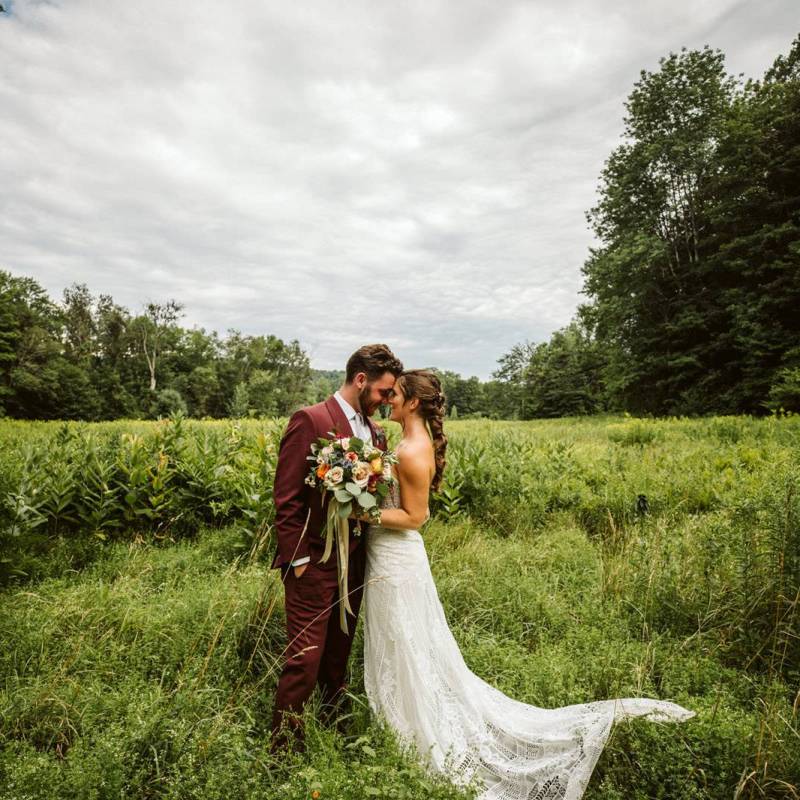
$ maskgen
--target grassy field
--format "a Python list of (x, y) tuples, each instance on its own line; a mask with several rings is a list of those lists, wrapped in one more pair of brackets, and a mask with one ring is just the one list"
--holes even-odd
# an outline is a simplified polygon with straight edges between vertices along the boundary
[[(698, 713), (681, 726), (634, 720), (615, 727), (585, 798), (799, 798), (800, 779), (800, 418), (643, 420), (608, 417), (532, 422), (453, 421), (446, 486), (434, 502), (434, 518), (423, 530), (437, 586), (454, 633), (472, 670), (516, 699), (546, 707), (612, 697), (645, 696), (674, 700)], [(309, 706), (309, 751), (301, 758), (273, 762), (266, 746), (283, 636), (282, 587), (268, 563), (272, 548), (270, 488), (281, 421), (173, 422), (117, 422), (98, 425), (0, 422), (0, 798), (305, 798), (455, 798), (471, 796), (424, 772), (370, 714), (363, 694), (360, 627), (351, 664), (354, 710), (343, 736), (317, 725)]]

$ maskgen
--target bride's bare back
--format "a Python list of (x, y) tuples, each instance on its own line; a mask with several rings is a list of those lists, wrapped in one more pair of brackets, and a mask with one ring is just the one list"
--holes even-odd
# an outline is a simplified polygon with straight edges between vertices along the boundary
[(424, 430), (404, 437), (396, 451), (398, 459), (395, 469), (395, 474), (399, 482), (399, 507), (382, 509), (380, 525), (385, 528), (401, 530), (416, 529), (426, 521), (429, 515), (428, 501), (431, 484), (435, 471), (435, 464), (433, 448), (428, 434)]

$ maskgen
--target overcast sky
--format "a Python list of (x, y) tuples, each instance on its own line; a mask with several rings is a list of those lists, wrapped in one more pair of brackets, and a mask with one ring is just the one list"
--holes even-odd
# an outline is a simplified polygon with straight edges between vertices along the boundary
[(0, 16), (0, 268), (37, 279), (56, 300), (72, 282), (81, 282), (137, 312), (147, 300), (177, 299), (185, 304), (184, 326), (299, 339), (318, 368), (342, 368), (349, 353), (363, 342), (386, 341), (409, 367), (434, 365), (487, 379), (501, 355), (522, 340), (542, 341), (569, 321), (582, 297), (580, 268), (593, 241), (583, 213), (594, 204), (598, 174), (622, 132), (623, 102), (642, 68), (654, 69), (670, 51), (707, 44), (725, 51), (729, 71), (759, 77), (800, 31), (799, 0), (613, 0), (302, 2), (253, 0), (138, 3), (127, 0), (1, 1), (9, 13)]

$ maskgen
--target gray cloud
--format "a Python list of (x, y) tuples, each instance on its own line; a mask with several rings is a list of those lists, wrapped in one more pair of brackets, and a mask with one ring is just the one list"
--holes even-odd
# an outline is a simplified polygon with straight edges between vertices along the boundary
[(187, 305), (187, 324), (299, 338), (319, 367), (338, 367), (360, 342), (388, 341), (408, 365), (432, 364), (487, 378), (499, 356), (521, 339), (541, 340), (568, 322), (580, 300), (580, 267), (592, 242), (583, 214), (594, 202), (597, 176), (621, 133), (622, 103), (642, 68), (652, 69), (670, 50), (707, 44), (725, 50), (730, 70), (757, 76), (791, 43), (796, 27), (795, 0), (673, 2), (455, 2), (300, 4), (269, 2), (162, 4), (145, 8), (119, 1), (15, 2), (0, 22), (0, 181), (0, 267), (37, 278), (53, 295), (78, 280), (137, 311), (146, 299), (176, 297)]

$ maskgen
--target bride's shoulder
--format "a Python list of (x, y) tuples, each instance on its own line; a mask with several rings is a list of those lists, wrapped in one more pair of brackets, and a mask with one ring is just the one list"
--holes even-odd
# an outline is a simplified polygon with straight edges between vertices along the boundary
[(433, 451), (433, 446), (429, 437), (420, 437), (404, 439), (396, 446), (395, 451), (399, 458), (406, 458), (428, 453)]
[(420, 437), (419, 439), (415, 439), (405, 440), (398, 445), (395, 451), (398, 462), (398, 466), (404, 469), (424, 466), (433, 455), (433, 446), (429, 439)]

